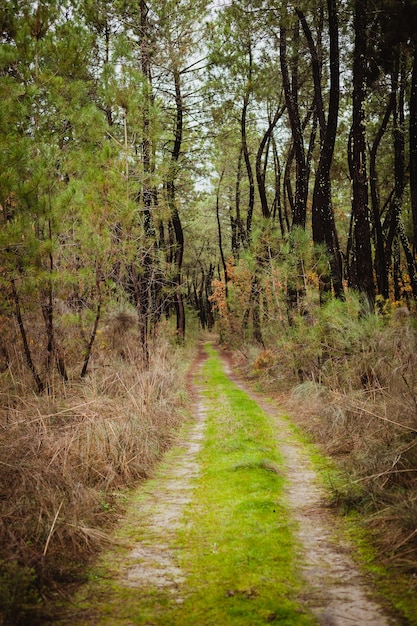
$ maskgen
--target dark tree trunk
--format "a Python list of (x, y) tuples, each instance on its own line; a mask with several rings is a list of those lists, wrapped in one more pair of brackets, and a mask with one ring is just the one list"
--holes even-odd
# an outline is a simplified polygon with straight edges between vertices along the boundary
[(370, 187), (372, 210), (375, 245), (375, 265), (378, 288), (379, 293), (386, 299), (389, 297), (388, 272), (388, 264), (386, 255), (381, 217), (380, 203), (377, 184), (377, 178), (376, 160), (378, 147), (387, 128), (394, 104), (395, 97), (395, 93), (392, 92), (385, 114), (380, 127), (371, 147), (370, 156)]
[(141, 106), (142, 140), (140, 146), (143, 170), (143, 179), (136, 197), (137, 202), (141, 202), (143, 210), (143, 226), (146, 239), (145, 246), (138, 251), (138, 263), (139, 267), (132, 270), (132, 275), (137, 283), (135, 287), (135, 299), (138, 316), (138, 324), (142, 351), (145, 365), (149, 365), (149, 352), (148, 339), (152, 317), (157, 318), (156, 307), (156, 302), (158, 295), (153, 284), (154, 266), (153, 248), (156, 244), (156, 232), (152, 214), (153, 203), (156, 197), (151, 180), (153, 167), (152, 162), (152, 145), (150, 123), (150, 111), (153, 101), (151, 67), (151, 46), (150, 27), (148, 15), (149, 11), (147, 4), (144, 0), (140, 0), (139, 6), (140, 16), (139, 32), (140, 48), (140, 63), (143, 79)]
[(415, 254), (417, 251), (417, 49), (415, 49), (414, 54), (409, 105), (410, 112), (409, 115), (409, 134), (410, 166), (410, 192), (413, 223), (413, 249)]
[(151, 182), (151, 175), (152, 171), (151, 156), (150, 119), (150, 108), (153, 99), (152, 90), (150, 56), (150, 37), (149, 32), (148, 9), (146, 2), (143, 0), (140, 1), (140, 45), (141, 67), (144, 80), (143, 96), (142, 101), (142, 127), (143, 131), (142, 150), (142, 156), (144, 175), (142, 187), (144, 211), (144, 228), (146, 236), (155, 236), (151, 210), (153, 197), (153, 192)]
[(393, 271), (394, 293), (394, 297), (395, 301), (399, 301), (401, 298), (400, 281), (401, 283), (401, 269), (400, 248), (397, 236), (393, 244)]
[(256, 176), (261, 206), (262, 214), (264, 218), (269, 219), (271, 216), (271, 211), (268, 204), (265, 181), (266, 175), (266, 168), (262, 166), (262, 158), (266, 147), (271, 138), (274, 129), (278, 121), (282, 115), (286, 107), (278, 107), (273, 119), (270, 122), (268, 128), (265, 132), (259, 147), (256, 158)]
[[(394, 94), (398, 91), (398, 96), (395, 100), (393, 111), (394, 125), (393, 133), (394, 135), (394, 167), (395, 183), (393, 200), (394, 204), (393, 210), (395, 222), (396, 233), (402, 245), (406, 258), (407, 266), (414, 298), (417, 299), (417, 273), (415, 260), (410, 246), (401, 215), (405, 182), (405, 76), (406, 72), (405, 63), (405, 59), (401, 53), (398, 63), (399, 67), (394, 76), (392, 89)], [(398, 78), (398, 74), (400, 78), (399, 88), (397, 88)]]
[(42, 313), (44, 318), (47, 341), (46, 374), (47, 372), (47, 387), (49, 391), (50, 377), (53, 365), (55, 363), (59, 374), (64, 382), (68, 382), (68, 377), (63, 357), (60, 353), (55, 339), (53, 307), (53, 295), (52, 286), (50, 285), (43, 295), (45, 300), (42, 303)]
[(176, 67), (173, 72), (175, 92), (176, 115), (174, 132), (175, 138), (171, 161), (171, 165), (167, 187), (168, 202), (171, 213), (171, 219), (175, 237), (175, 243), (174, 262), (176, 269), (176, 274), (174, 280), (176, 286), (175, 301), (175, 306), (177, 322), (177, 335), (179, 340), (183, 341), (185, 334), (185, 310), (181, 287), (182, 282), (181, 277), (181, 273), (184, 249), (184, 236), (180, 216), (176, 204), (176, 187), (175, 183), (177, 172), (178, 162), (181, 150), (183, 131), (183, 103), (181, 90), (180, 73)]
[(288, 112), (292, 135), (296, 168), (296, 175), (295, 190), (292, 225), (304, 228), (306, 223), (306, 207), (308, 187), (308, 171), (304, 147), (303, 131), (299, 113), (297, 97), (298, 89), (297, 73), (293, 69), (293, 79), (291, 84), (289, 73), (286, 40), (287, 32), (285, 27), (281, 27), (280, 32), (280, 64), (286, 105)]
[(205, 298), (207, 310), (207, 326), (210, 331), (213, 327), (215, 322), (214, 317), (213, 311), (210, 299), (210, 297), (212, 294), (212, 284), (214, 272), (214, 265), (210, 264), (209, 270), (205, 284)]
[(253, 310), (252, 308), (253, 331), (253, 337), (254, 341), (263, 346), (264, 346), (263, 338), (261, 329), (260, 308), (260, 297), (261, 293), (258, 278), (259, 277), (255, 276), (252, 282), (252, 289), (251, 287), (252, 294)]
[(236, 215), (234, 216), (230, 213), (231, 220), (232, 242), (232, 250), (235, 255), (239, 255), (239, 250), (241, 246), (245, 246), (247, 236), (244, 224), (241, 215), (241, 191), (242, 169), (243, 145), (241, 144), (239, 153), (236, 177), (235, 194), (235, 205)]
[(366, 95), (367, 65), (367, 21), (368, 13), (367, 0), (356, 0), (354, 21), (355, 37), (353, 72), (353, 117), (351, 137), (351, 144), (352, 152), (351, 156), (353, 192), (352, 212), (353, 218), (353, 251), (354, 273), (351, 277), (351, 285), (359, 291), (365, 298), (372, 310), (374, 306), (374, 289), (368, 199), (368, 187), (366, 163), (365, 116), (364, 106)]
[[(295, 208), (294, 196), (291, 181), (291, 172), (293, 164), (294, 158), (294, 145), (292, 144), (287, 156), (284, 172), (284, 211), (287, 218), (287, 224), (290, 230), (293, 219)], [(288, 217), (288, 213), (287, 206), (289, 204), (290, 211), (291, 223)]]
[(94, 342), (96, 338), (98, 328), (101, 317), (102, 303), (102, 295), (100, 279), (99, 275), (97, 275), (96, 280), (97, 302), (97, 306), (95, 318), (89, 341), (87, 345), (82, 370), (80, 376), (82, 379), (86, 376)]
[(11, 279), (11, 293), (19, 329), (23, 345), (24, 353), (26, 362), (33, 376), (38, 393), (43, 393), (45, 386), (39, 375), (33, 360), (29, 345), (21, 311), (20, 301), (16, 286), (14, 279)]
[(394, 290), (396, 300), (400, 291), (399, 285), (400, 267), (398, 258), (395, 256), (399, 254), (401, 242), (405, 255), (414, 299), (417, 298), (417, 270), (414, 256), (404, 226), (401, 213), (405, 180), (405, 142), (404, 138), (405, 116), (404, 110), (405, 102), (405, 69), (404, 58), (402, 62), (401, 81), (398, 82), (400, 61), (398, 58), (392, 74), (392, 93), (393, 131), (394, 157), (394, 173), (395, 179), (394, 188), (389, 197), (388, 201), (389, 209), (382, 228), (387, 232), (385, 243), (385, 255), (387, 266), (393, 265)]
[[(335, 0), (328, 0), (328, 13), (330, 52), (330, 87), (328, 116), (326, 123), (324, 108), (321, 83), (320, 61), (317, 49), (314, 43), (311, 31), (303, 14), (297, 10), (308, 43), (311, 56), (315, 98), (315, 106), (319, 123), (320, 133), (320, 153), (313, 194), (312, 213), (312, 221), (313, 241), (318, 244), (325, 244), (330, 257), (331, 275), (336, 297), (343, 297), (342, 266), (331, 196), (331, 180), (330, 176), (337, 130), (339, 103), (340, 82), (339, 77), (339, 46), (337, 9)], [(330, 291), (330, 284), (327, 279), (321, 287), (321, 292)]]
[(216, 215), (218, 231), (218, 237), (219, 249), (223, 268), (224, 276), (225, 286), (226, 302), (228, 295), (228, 277), (227, 266), (223, 248), (222, 233), (221, 223), (220, 216), (220, 189), (224, 174), (224, 170), (223, 170), (220, 177), (216, 197)]
[(247, 308), (244, 313), (242, 321), (242, 330), (245, 331), (248, 327), (250, 316), (252, 316), (252, 336), (254, 341), (264, 346), (261, 328), (260, 307), (260, 296), (259, 281), (257, 275), (252, 277), (251, 285), (251, 289)]
[(249, 191), (248, 206), (246, 222), (246, 230), (245, 245), (249, 245), (251, 238), (252, 222), (254, 206), (254, 195), (255, 189), (254, 178), (252, 168), (247, 141), (247, 127), (246, 129), (247, 112), (249, 101), (249, 93), (245, 93), (241, 119), (241, 130), (242, 148), (249, 184)]
[[(51, 371), (55, 361), (57, 369), (64, 382), (68, 382), (68, 376), (66, 370), (64, 359), (59, 352), (55, 337), (54, 320), (54, 296), (52, 279), (49, 279), (47, 288), (43, 292), (43, 299), (41, 304), (42, 312), (44, 318), (47, 341), (47, 351), (46, 364), (47, 386), (49, 390)], [(51, 275), (54, 270), (54, 263), (52, 254), (49, 254), (49, 271)], [(49, 220), (49, 238), (52, 239), (52, 230), (51, 223)]]
[(274, 161), (274, 169), (275, 191), (273, 207), (273, 220), (275, 221), (278, 213), (279, 223), (282, 237), (284, 238), (289, 231), (290, 225), (287, 212), (283, 208), (281, 196), (281, 183), (282, 173), (280, 161), (275, 139), (272, 134), (272, 145)]

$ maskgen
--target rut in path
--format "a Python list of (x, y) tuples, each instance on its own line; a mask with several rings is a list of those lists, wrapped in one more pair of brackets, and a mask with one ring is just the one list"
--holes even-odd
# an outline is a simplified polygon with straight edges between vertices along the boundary
[[(278, 445), (285, 459), (284, 471), (287, 476), (287, 502), (297, 525), (301, 548), (300, 560), (306, 585), (300, 604), (315, 616), (319, 624), (330, 626), (386, 626), (397, 623), (385, 616), (383, 610), (370, 596), (370, 592), (349, 554), (349, 546), (335, 534), (333, 517), (325, 505), (324, 497), (306, 451), (295, 439), (286, 421), (275, 407), (260, 394), (252, 392), (240, 381), (235, 378), (228, 362), (224, 360), (222, 365), (229, 378), (271, 416), (276, 427)], [(138, 597), (150, 587), (169, 595), (174, 603), (182, 605), (182, 591), (185, 575), (181, 569), (175, 541), (176, 533), (183, 527), (185, 506), (192, 501), (195, 479), (199, 475), (198, 453), (204, 441), (206, 409), (202, 390), (194, 385), (189, 389), (193, 392), (195, 421), (179, 445), (178, 450), (155, 483), (144, 484), (144, 496), (136, 519), (141, 531), (141, 539), (137, 540), (120, 568), (119, 583), (122, 587), (138, 590)], [(133, 626), (139, 622), (118, 618), (111, 611), (104, 615), (99, 607), (92, 620), (73, 620), (71, 624), (85, 624)], [(193, 369), (194, 379), (203, 361), (202, 354)], [(152, 621), (139, 623), (158, 624)], [(216, 623), (209, 626), (224, 626)]]

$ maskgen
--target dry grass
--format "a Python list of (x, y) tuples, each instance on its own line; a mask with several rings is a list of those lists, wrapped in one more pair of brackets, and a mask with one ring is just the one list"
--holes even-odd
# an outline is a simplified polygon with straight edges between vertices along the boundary
[(144, 367), (135, 330), (129, 325), (123, 330), (125, 351), (121, 355), (113, 326), (108, 326), (109, 337), (104, 337), (88, 378), (82, 382), (73, 382), (65, 386), (55, 380), (49, 394), (35, 395), (30, 388), (30, 381), (16, 354), (7, 371), (3, 372), (1, 382), (2, 407), (0, 417), (0, 604), (3, 608), (3, 623), (25, 623), (27, 611), (39, 598), (39, 591), (76, 579), (87, 559), (108, 538), (107, 531), (120, 514), (123, 491), (141, 479), (150, 475), (155, 462), (171, 443), (181, 418), (181, 378), (183, 374), (175, 361), (175, 351), (160, 337), (151, 344), (151, 361), (148, 368)]

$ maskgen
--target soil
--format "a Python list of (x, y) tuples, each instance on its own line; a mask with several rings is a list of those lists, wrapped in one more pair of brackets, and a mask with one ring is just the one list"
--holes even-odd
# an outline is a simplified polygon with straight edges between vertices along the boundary
[[(250, 390), (233, 372), (229, 360), (223, 359), (224, 368), (228, 376), (249, 395), (273, 418), (276, 428), (278, 443), (285, 459), (284, 470), (287, 476), (287, 501), (297, 526), (300, 545), (300, 554), (307, 591), (300, 600), (301, 604), (315, 615), (319, 624), (331, 626), (350, 626), (354, 625), (383, 626), (399, 623), (390, 618), (376, 599), (369, 583), (363, 577), (353, 559), (351, 547), (338, 530), (335, 518), (327, 506), (325, 496), (305, 449), (295, 438), (287, 422), (278, 409), (261, 395)], [(194, 382), (205, 356), (200, 352), (188, 379), (188, 388), (194, 403), (195, 421), (181, 444), (174, 463), (153, 486), (148, 487), (148, 495), (140, 512), (143, 539), (134, 545), (125, 563), (125, 567), (121, 582), (126, 587), (144, 588), (149, 585), (171, 592), (176, 602), (181, 603), (181, 584), (184, 580), (184, 575), (179, 566), (174, 546), (175, 534), (182, 523), (184, 507), (191, 501), (194, 481), (199, 472), (197, 456), (203, 442), (206, 416), (203, 395)]]

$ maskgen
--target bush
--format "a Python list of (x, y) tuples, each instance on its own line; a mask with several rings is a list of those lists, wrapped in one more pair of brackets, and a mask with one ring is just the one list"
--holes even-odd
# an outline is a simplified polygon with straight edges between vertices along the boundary
[(13, 561), (6, 562), (0, 560), (0, 605), (2, 608), (2, 613), (0, 616), (0, 624), (6, 626), (9, 624), (16, 626), (29, 623), (29, 618), (31, 624), (36, 624), (36, 617), (34, 614), (33, 608), (39, 605), (41, 599), (36, 584), (36, 575), (33, 569)]

